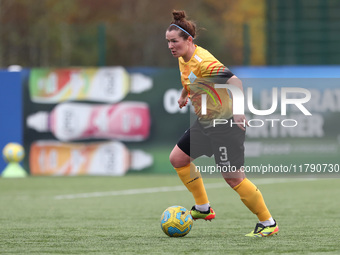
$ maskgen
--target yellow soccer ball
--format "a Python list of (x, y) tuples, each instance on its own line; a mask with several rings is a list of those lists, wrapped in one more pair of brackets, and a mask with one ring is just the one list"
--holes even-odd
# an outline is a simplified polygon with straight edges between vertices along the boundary
[(169, 236), (172, 237), (182, 237), (188, 234), (190, 231), (193, 225), (193, 219), (189, 211), (185, 208), (181, 206), (171, 206), (166, 209), (163, 213), (161, 217), (161, 227), (164, 233)]
[(8, 143), (3, 149), (2, 154), (3, 152), (3, 156), (6, 162), (18, 162), (22, 161), (25, 155), (24, 149), (23, 146), (17, 143)]

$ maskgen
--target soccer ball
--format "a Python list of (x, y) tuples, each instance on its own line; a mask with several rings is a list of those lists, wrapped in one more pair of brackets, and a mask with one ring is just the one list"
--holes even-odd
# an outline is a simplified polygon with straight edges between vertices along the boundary
[(2, 154), (3, 152), (3, 156), (6, 162), (19, 162), (24, 158), (25, 154), (24, 149), (20, 144), (16, 143), (8, 143), (3, 149)]
[(188, 234), (190, 231), (193, 225), (193, 219), (189, 211), (185, 208), (181, 206), (171, 206), (166, 209), (163, 213), (161, 217), (161, 227), (164, 233), (169, 236), (172, 237), (182, 237)]

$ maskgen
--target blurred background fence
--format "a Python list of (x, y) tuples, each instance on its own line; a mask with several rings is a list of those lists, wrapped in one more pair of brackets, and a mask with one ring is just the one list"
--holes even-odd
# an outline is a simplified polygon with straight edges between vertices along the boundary
[(285, 1), (273, 0), (266, 0), (267, 9), (266, 13), (267, 35), (267, 43), (266, 65), (322, 65), (339, 64), (340, 54), (340, 14), (340, 2), (335, 0), (312, 0), (308, 1), (298, 0), (289, 0)]
[(340, 20), (340, 2), (336, 0), (288, 0), (284, 1), (274, 0), (226, 0), (222, 1), (204, 0), (173, 1), (141, 0), (75, 0), (71, 1), (65, 0), (0, 0), (0, 66), (6, 67), (15, 63), (24, 66), (82, 66), (115, 65), (134, 66), (138, 65), (157, 66), (173, 66), (177, 64), (168, 53), (164, 33), (171, 20), (171, 9), (186, 9), (191, 19), (195, 20), (200, 29), (197, 43), (208, 48), (226, 65), (266, 65), (339, 64)]

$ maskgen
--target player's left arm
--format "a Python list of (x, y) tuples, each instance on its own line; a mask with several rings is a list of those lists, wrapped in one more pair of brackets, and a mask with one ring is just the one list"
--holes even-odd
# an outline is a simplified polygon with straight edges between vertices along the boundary
[[(245, 131), (245, 126), (240, 123), (245, 123), (245, 125), (249, 126), (249, 125), (244, 114), (240, 114), (242, 115), (233, 115), (234, 121), (241, 124), (237, 124), (239, 128), (240, 128)], [(233, 85), (239, 88), (242, 92), (244, 95), (242, 82), (237, 76), (233, 75), (232, 77), (227, 80), (227, 84)]]

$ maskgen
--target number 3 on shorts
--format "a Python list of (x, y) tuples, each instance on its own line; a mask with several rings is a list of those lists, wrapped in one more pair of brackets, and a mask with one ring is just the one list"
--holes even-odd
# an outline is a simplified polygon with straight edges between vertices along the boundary
[(227, 149), (226, 147), (219, 147), (220, 155), (220, 160), (222, 161), (226, 161), (228, 160)]

